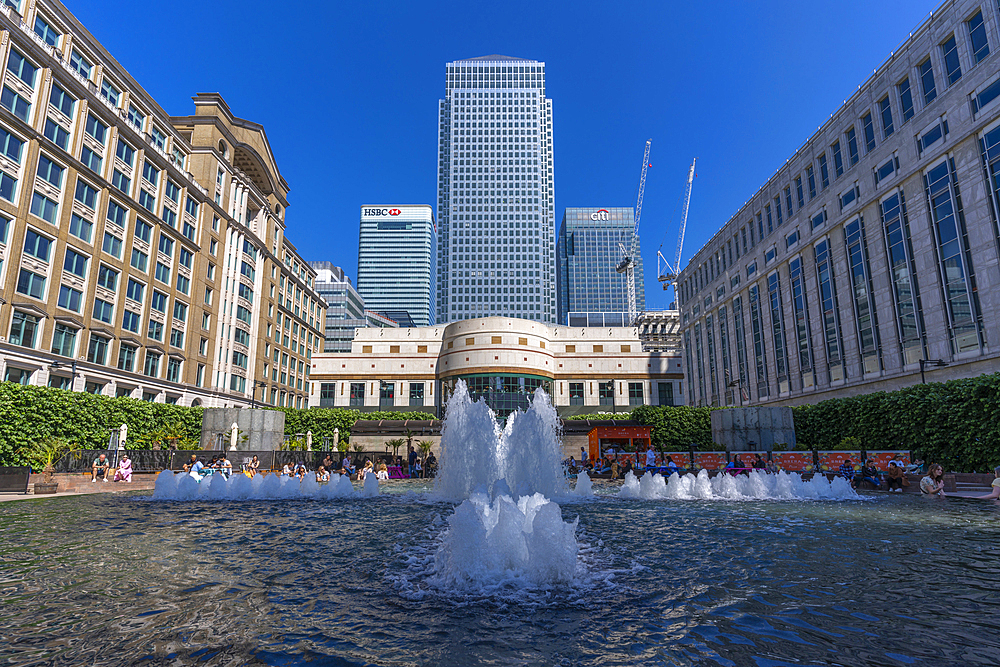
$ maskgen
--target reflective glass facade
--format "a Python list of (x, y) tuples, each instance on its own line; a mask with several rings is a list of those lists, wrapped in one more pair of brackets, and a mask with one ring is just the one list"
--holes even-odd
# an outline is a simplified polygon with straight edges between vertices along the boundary
[[(617, 273), (616, 268), (622, 257), (619, 243), (629, 248), (634, 227), (634, 209), (630, 207), (613, 208), (566, 208), (557, 239), (557, 288), (559, 296), (558, 319), (560, 324), (572, 326), (624, 326), (628, 311), (626, 275)], [(636, 266), (634, 270), (637, 310), (640, 314), (645, 310), (644, 277), (639, 241), (636, 237), (635, 244)]]

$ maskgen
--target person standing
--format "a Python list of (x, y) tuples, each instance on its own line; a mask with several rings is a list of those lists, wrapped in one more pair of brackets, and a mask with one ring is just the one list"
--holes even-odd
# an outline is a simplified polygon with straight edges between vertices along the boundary
[(588, 455), (586, 449), (583, 447), (581, 447), (581, 464), (584, 468), (585, 467), (588, 459)]
[(411, 478), (415, 476), (416, 470), (415, 465), (418, 457), (412, 444), (409, 448), (408, 458), (409, 474)]
[(655, 469), (655, 452), (650, 444), (646, 452), (646, 469)]

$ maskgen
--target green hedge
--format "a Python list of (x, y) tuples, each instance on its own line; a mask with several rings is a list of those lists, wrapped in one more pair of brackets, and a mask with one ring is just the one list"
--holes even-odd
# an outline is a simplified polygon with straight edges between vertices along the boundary
[(652, 426), (652, 442), (654, 449), (661, 451), (686, 451), (692, 443), (703, 449), (713, 448), (710, 415), (710, 411), (714, 408), (704, 407), (672, 406), (638, 406), (631, 411), (631, 419)]
[(816, 404), (793, 408), (797, 442), (819, 449), (833, 449), (846, 437), (857, 438), (864, 449), (911, 449), (917, 458), (940, 463), (948, 470), (963, 472), (989, 470), (1000, 463), (1000, 373), (976, 377), (914, 386), (891, 392), (878, 392), (846, 398), (830, 399)]
[[(167, 437), (179, 438), (196, 447), (200, 437), (203, 408), (154, 403), (130, 398), (114, 398), (45, 387), (25, 386), (8, 382), (0, 382), (0, 466), (25, 465), (24, 445), (51, 437), (61, 438), (82, 449), (99, 449), (107, 446), (110, 429), (117, 428), (123, 423), (128, 425), (128, 448), (133, 449), (150, 449), (154, 443)], [(421, 412), (378, 412), (363, 414), (357, 410), (333, 408), (314, 409), (282, 409), (286, 416), (285, 435), (293, 435), (311, 430), (315, 437), (332, 436), (334, 428), (338, 428), (342, 438), (349, 438), (351, 426), (359, 419), (434, 419), (433, 415)]]

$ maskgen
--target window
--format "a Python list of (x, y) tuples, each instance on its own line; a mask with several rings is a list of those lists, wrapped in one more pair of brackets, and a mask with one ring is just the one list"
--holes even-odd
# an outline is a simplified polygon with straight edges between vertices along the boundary
[(970, 38), (972, 55), (974, 63), (977, 64), (989, 55), (989, 47), (986, 30), (983, 18), (982, 11), (978, 11), (975, 15), (966, 22)]
[(751, 331), (754, 351), (758, 393), (761, 397), (769, 395), (766, 353), (764, 341), (763, 321), (761, 314), (759, 289), (756, 284), (749, 287)]
[(8, 87), (4, 86), (0, 95), (0, 103), (18, 118), (26, 123), (30, 122), (29, 118), (30, 114), (31, 102), (12, 90)]
[(776, 256), (776, 248), (772, 246), (766, 250), (764, 256), (764, 260), (765, 266), (773, 262)]
[(112, 178), (112, 185), (121, 191), (126, 194), (130, 194), (131, 190), (131, 179), (123, 174), (122, 172), (114, 168)]
[(161, 313), (165, 313), (168, 297), (165, 293), (160, 292), (156, 290), (152, 290), (151, 307), (152, 309)]
[(826, 223), (827, 217), (826, 211), (824, 209), (811, 218), (811, 228), (814, 230), (819, 227)]
[(153, 127), (150, 132), (150, 136), (154, 145), (162, 151), (165, 150), (166, 138), (164, 134), (157, 128)]
[(127, 217), (127, 210), (116, 202), (112, 200), (109, 202), (107, 214), (107, 220), (122, 228), (125, 228)]
[(644, 399), (643, 382), (628, 382), (629, 398), (629, 405), (644, 405)]
[(931, 146), (944, 137), (947, 132), (947, 121), (942, 122), (937, 124), (920, 137), (918, 143), (918, 153), (922, 154), (926, 150)]
[(120, 102), (121, 94), (117, 87), (105, 77), (102, 82), (100, 95), (115, 107), (118, 107)]
[(903, 117), (904, 125), (914, 114), (914, 109), (910, 84), (909, 79), (905, 78), (902, 82), (897, 85)]
[(165, 206), (163, 208), (161, 219), (172, 228), (176, 229), (177, 225), (177, 216), (175, 212)]
[(172, 257), (174, 244), (174, 241), (165, 235), (161, 233), (159, 237), (158, 248), (159, 252)]
[(120, 260), (122, 251), (122, 240), (108, 232), (105, 232), (102, 246), (102, 250), (106, 253)]
[(944, 63), (945, 64), (946, 76), (949, 86), (958, 81), (962, 75), (956, 41), (953, 34), (941, 46)]
[(858, 190), (856, 186), (841, 194), (840, 199), (840, 207), (842, 211), (855, 202), (858, 195)]
[(144, 189), (140, 189), (138, 195), (138, 201), (141, 206), (151, 213), (155, 212), (155, 196)]
[(88, 114), (87, 120), (85, 126), (85, 132), (98, 141), (102, 146), (106, 144), (106, 141), (108, 126), (106, 125), (91, 114)]
[(920, 77), (923, 92), (924, 104), (929, 105), (937, 96), (932, 64), (930, 58), (928, 58), (917, 66)]
[(69, 133), (63, 127), (56, 123), (51, 119), (46, 119), (46, 122), (43, 133), (45, 137), (64, 150), (68, 150), (68, 145)]
[(104, 288), (112, 291), (116, 290), (119, 272), (105, 265), (101, 264), (98, 271), (97, 285)]
[(178, 274), (176, 284), (177, 290), (186, 295), (190, 294), (190, 279), (182, 275)]
[(86, 277), (87, 262), (88, 258), (72, 249), (67, 247), (64, 260), (64, 270), (82, 278)]
[(789, 392), (790, 386), (787, 375), (787, 360), (786, 337), (780, 287), (780, 280), (777, 272), (773, 272), (767, 280), (773, 347), (775, 355), (775, 367), (779, 394)]
[(44, 195), (36, 191), (33, 195), (30, 210), (32, 214), (54, 225), (56, 224), (58, 207), (57, 203)]
[(878, 325), (874, 302), (872, 297), (873, 291), (870, 281), (870, 270), (868, 266), (868, 255), (864, 224), (860, 217), (844, 225), (849, 269), (854, 300), (855, 318), (862, 358), (863, 373), (871, 373), (881, 371), (881, 365), (878, 332)]
[(53, 243), (51, 239), (41, 235), (30, 228), (26, 230), (24, 248), (24, 252), (44, 262), (49, 261), (51, 247)]
[(161, 355), (157, 353), (147, 350), (146, 353), (143, 374), (150, 377), (158, 377), (159, 366)]
[(0, 127), (0, 153), (19, 164), (21, 160), (22, 149), (24, 142), (19, 139), (4, 128)]
[(857, 164), (859, 159), (859, 155), (856, 132), (854, 127), (847, 129), (846, 136), (848, 144), (849, 159), (852, 166)]
[(129, 123), (133, 125), (140, 133), (143, 131), (145, 120), (145, 115), (134, 106), (130, 104), (129, 106), (127, 118)]
[(75, 193), (75, 199), (88, 208), (92, 209), (96, 209), (98, 191), (87, 183), (81, 179), (78, 178)]
[(162, 342), (163, 340), (163, 332), (164, 326), (163, 324), (152, 319), (148, 320), (147, 337), (154, 340)]
[(969, 244), (964, 222), (954, 169), (953, 159), (949, 158), (930, 170), (925, 176), (925, 185), (936, 233), (941, 280), (944, 284), (944, 295), (949, 307), (946, 309), (953, 354), (979, 349), (981, 319), (974, 272), (971, 265)]
[(748, 278), (755, 274), (757, 269), (756, 261), (746, 264), (746, 274)]
[(109, 339), (95, 334), (91, 334), (88, 348), (87, 357), (87, 362), (103, 365), (106, 363)]
[[(822, 153), (819, 157), (821, 184), (822, 189), (826, 189), (830, 183), (828, 162), (826, 153)], [(779, 217), (780, 215), (780, 207), (779, 209)]]
[(64, 89), (57, 84), (53, 82), (49, 100), (50, 104), (60, 111), (65, 116), (72, 120), (75, 103), (75, 99), (68, 94)]
[(89, 80), (91, 77), (93, 66), (88, 60), (77, 51), (73, 49), (70, 59), (70, 64), (73, 69), (77, 71), (80, 75)]
[(82, 296), (82, 292), (73, 288), (69, 287), (65, 285), (61, 285), (58, 300), (58, 307), (75, 312), (80, 312), (80, 307)]
[(894, 131), (890, 101), (888, 95), (878, 102), (880, 117), (881, 117), (883, 132), (883, 137), (887, 138), (892, 135)]
[(831, 147), (834, 157), (835, 177), (836, 179), (843, 175), (844, 171), (840, 142), (839, 140), (833, 143)]
[(598, 382), (599, 404), (602, 405), (614, 405), (614, 384), (612, 380), (607, 382)]
[(70, 327), (61, 323), (56, 323), (53, 334), (51, 352), (63, 356), (70, 357), (74, 357), (75, 341), (78, 330)]
[(95, 299), (95, 304), (93, 310), (93, 318), (102, 322), (110, 324), (113, 322), (113, 307), (111, 303), (106, 302), (101, 299)]
[(134, 166), (135, 149), (133, 148), (123, 140), (119, 138), (117, 143), (116, 154), (117, 157), (130, 167)]
[(132, 278), (129, 278), (127, 285), (126, 296), (129, 299), (141, 303), (143, 300), (145, 286)]
[(876, 147), (875, 136), (873, 126), (873, 122), (871, 113), (866, 113), (862, 118), (863, 131), (865, 140), (866, 152), (871, 152)]
[(1000, 79), (998, 79), (985, 88), (977, 95), (972, 100), (973, 113), (978, 113), (983, 107), (992, 102), (1000, 96)]
[(880, 203), (880, 211), (885, 234), (887, 251), (896, 310), (897, 330), (903, 365), (917, 363), (923, 356), (923, 323), (921, 313), (919, 290), (912, 249), (904, 199), (902, 193), (895, 193)]
[(119, 351), (118, 369), (132, 372), (134, 368), (135, 357), (137, 348), (133, 346), (125, 344), (121, 344)]
[(192, 263), (193, 253), (189, 250), (182, 247), (179, 254), (179, 263), (186, 268), (191, 269), (192, 267)]
[(133, 248), (131, 254), (130, 265), (143, 273), (147, 272), (148, 268), (148, 255), (134, 247)]
[(81, 162), (94, 172), (101, 173), (103, 166), (103, 158), (88, 147), (84, 146), (81, 152)]
[(584, 382), (569, 382), (569, 393), (570, 405), (584, 405)]
[(421, 382), (410, 382), (409, 387), (409, 406), (424, 406), (424, 396), (425, 384)]
[(151, 184), (157, 187), (160, 174), (160, 170), (147, 160), (144, 160), (143, 167), (143, 178)]
[(136, 220), (134, 233), (135, 237), (148, 244), (150, 242), (152, 229), (151, 225), (141, 220)]
[(844, 380), (844, 374), (838, 305), (835, 284), (833, 278), (833, 264), (830, 254), (829, 241), (825, 239), (815, 246), (814, 250), (820, 296), (829, 374), (830, 382)]
[(798, 230), (795, 230), (785, 238), (786, 244), (786, 249), (789, 248), (798, 242), (799, 238)]
[(804, 207), (805, 201), (804, 196), (803, 185), (801, 176), (797, 176), (795, 179), (795, 183), (798, 206), (800, 208)]
[(181, 372), (182, 360), (172, 357), (168, 359), (166, 377), (167, 381), (174, 382), (179, 382)]
[(38, 328), (39, 318), (35, 316), (19, 311), (14, 310), (12, 318), (12, 323), (9, 338), (10, 343), (16, 345), (28, 348), (35, 348), (35, 338)]
[(255, 270), (253, 266), (245, 261), (241, 261), (241, 273), (252, 281), (255, 279)]
[(185, 304), (175, 300), (174, 304), (173, 313), (173, 317), (174, 319), (182, 322), (186, 322), (187, 312), (188, 306)]
[(16, 290), (19, 293), (38, 299), (42, 299), (45, 287), (45, 278), (26, 269), (21, 269)]
[(28, 86), (33, 89), (35, 84), (35, 79), (38, 69), (17, 51), (12, 49), (9, 54), (7, 69)]
[(156, 280), (169, 285), (170, 283), (170, 269), (165, 265), (160, 262), (157, 262), (155, 267), (154, 276)]
[(196, 201), (189, 196), (188, 196), (186, 200), (185, 207), (185, 211), (189, 214), (196, 218), (198, 214), (198, 205)]
[(349, 398), (351, 406), (364, 406), (365, 390), (365, 382), (352, 382), (350, 385), (350, 394)]
[(875, 183), (877, 187), (880, 182), (893, 175), (898, 167), (898, 158), (893, 157), (875, 170)]
[(61, 36), (40, 14), (36, 14), (34, 28), (34, 32), (46, 43), (53, 47), (57, 47)]

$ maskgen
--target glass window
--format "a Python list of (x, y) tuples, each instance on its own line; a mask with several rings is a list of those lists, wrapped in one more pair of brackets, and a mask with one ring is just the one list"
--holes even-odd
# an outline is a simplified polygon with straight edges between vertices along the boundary
[(838, 305), (836, 289), (833, 277), (833, 263), (830, 254), (829, 240), (824, 239), (814, 247), (815, 258), (823, 319), (826, 350), (830, 382), (844, 380), (844, 374)]
[(53, 83), (50, 95), (50, 104), (72, 120), (75, 103), (75, 99), (68, 94), (64, 89), (57, 84)]
[(91, 335), (88, 347), (87, 358), (88, 362), (102, 365), (106, 364), (109, 339), (92, 333)]
[(18, 280), (16, 292), (38, 299), (42, 299), (44, 294), (45, 286), (45, 277), (34, 273), (26, 269), (21, 269)]
[(38, 68), (29, 62), (23, 55), (12, 49), (9, 54), (7, 69), (23, 82), (33, 89)]
[(879, 112), (881, 117), (883, 132), (883, 137), (887, 138), (892, 135), (894, 131), (891, 107), (890, 101), (888, 95), (878, 102)]
[(133, 247), (131, 252), (130, 265), (140, 271), (144, 273), (148, 270), (148, 255), (134, 247)]
[(895, 193), (880, 203), (880, 211), (885, 234), (890, 273), (896, 310), (897, 330), (903, 365), (917, 363), (924, 355), (922, 310), (920, 304), (920, 299), (904, 199), (902, 193)]
[(151, 304), (150, 305), (153, 310), (163, 313), (165, 313), (168, 299), (167, 295), (154, 289), (152, 292)]
[(120, 227), (124, 228), (127, 220), (127, 209), (126, 209), (113, 200), (108, 203), (107, 220), (115, 224)]
[(122, 240), (108, 232), (105, 232), (102, 247), (103, 251), (119, 259), (121, 258), (122, 248)]
[(11, 344), (29, 348), (35, 348), (35, 339), (38, 328), (39, 318), (30, 314), (15, 310), (13, 313), (9, 340)]
[(119, 352), (118, 369), (133, 372), (136, 351), (136, 347), (129, 345), (123, 343), (120, 347)]
[(96, 189), (81, 179), (78, 179), (75, 194), (75, 199), (88, 208), (92, 209), (96, 208), (98, 192)]
[(105, 145), (107, 136), (108, 126), (106, 125), (91, 114), (88, 114), (87, 120), (85, 126), (85, 132), (91, 136), (103, 145)]
[(171, 257), (173, 253), (174, 241), (167, 236), (161, 233), (159, 237), (159, 241), (158, 246), (159, 252)]
[(855, 317), (862, 357), (862, 369), (864, 373), (873, 373), (881, 370), (881, 363), (877, 316), (872, 296), (873, 290), (870, 281), (870, 270), (868, 266), (867, 246), (863, 219), (859, 217), (845, 225), (845, 232), (849, 269), (851, 279), (855, 310)]
[(802, 262), (800, 258), (795, 258), (789, 262), (789, 274), (793, 311), (793, 323), (796, 339), (796, 348), (798, 353), (799, 371), (801, 376), (803, 389), (814, 385), (812, 353), (808, 308), (802, 271)]
[(139, 331), (140, 316), (138, 314), (128, 310), (124, 310), (122, 326), (125, 329), (134, 333), (138, 333)]
[(130, 104), (128, 111), (128, 122), (134, 126), (139, 132), (143, 131), (146, 116), (134, 106)]
[(157, 377), (159, 372), (159, 366), (161, 355), (157, 353), (147, 350), (146, 353), (143, 374), (150, 377)]
[(57, 47), (61, 38), (61, 34), (54, 29), (40, 14), (36, 14), (34, 28), (34, 32), (46, 43), (53, 47)]
[(67, 247), (64, 260), (64, 270), (80, 277), (86, 277), (87, 264), (88, 258), (72, 249)]
[(936, 88), (934, 79), (933, 68), (930, 57), (917, 66), (920, 77), (924, 100), (924, 105), (928, 105), (937, 97)]
[(951, 85), (958, 81), (962, 75), (956, 41), (953, 34), (941, 46), (948, 83)]
[(849, 159), (852, 166), (857, 164), (859, 157), (859, 153), (856, 132), (853, 126), (847, 130), (846, 135), (848, 145)]
[(105, 265), (101, 264), (99, 268), (97, 283), (100, 287), (113, 291), (117, 290), (117, 283), (119, 275), (118, 271)]
[(69, 287), (65, 285), (61, 285), (59, 295), (57, 302), (59, 307), (76, 312), (80, 312), (80, 307), (82, 296), (82, 292), (73, 288)]
[(88, 147), (84, 146), (81, 151), (81, 162), (93, 171), (98, 173), (102, 173), (103, 163), (103, 158), (97, 153), (93, 151)]
[(909, 79), (907, 78), (897, 85), (903, 117), (903, 123), (906, 123), (914, 114), (914, 108), (911, 89)]
[(26, 99), (5, 85), (0, 94), (0, 103), (18, 118), (26, 123), (30, 122), (30, 112), (31, 104), (30, 100)]
[(643, 405), (644, 401), (643, 382), (628, 383), (629, 397), (629, 405)]
[(119, 138), (117, 144), (116, 153), (117, 157), (130, 167), (134, 166), (134, 161), (136, 150), (123, 140)]
[(750, 308), (751, 331), (754, 353), (758, 395), (762, 397), (769, 395), (769, 389), (767, 371), (766, 351), (764, 342), (763, 323), (761, 315), (759, 288), (755, 285), (751, 285), (749, 290)]
[(114, 106), (117, 108), (120, 102), (121, 94), (117, 87), (106, 78), (102, 79), (101, 91), (100, 95)]
[(835, 174), (835, 178), (838, 178), (843, 175), (844, 171), (840, 142), (839, 140), (832, 144), (831, 148), (834, 158)]
[(48, 262), (53, 241), (30, 228), (28, 228), (25, 235), (24, 252), (44, 262)]
[(131, 278), (128, 279), (126, 294), (127, 298), (140, 303), (143, 301), (144, 290), (145, 286), (141, 283)]
[(989, 55), (989, 47), (987, 35), (982, 13), (982, 11), (978, 11), (966, 24), (970, 35), (971, 49), (974, 63), (979, 63)]
[(78, 330), (57, 322), (55, 325), (53, 334), (51, 352), (63, 356), (70, 357), (74, 357), (75, 341)]
[(65, 170), (42, 153), (39, 157), (36, 175), (57, 188), (61, 188), (63, 175)]
[(70, 59), (70, 66), (86, 79), (90, 79), (92, 74), (93, 66), (88, 60), (77, 51), (73, 49)]
[(866, 149), (866, 153), (873, 151), (876, 145), (875, 140), (875, 135), (873, 127), (873, 122), (871, 113), (867, 113), (861, 118), (862, 122)]

